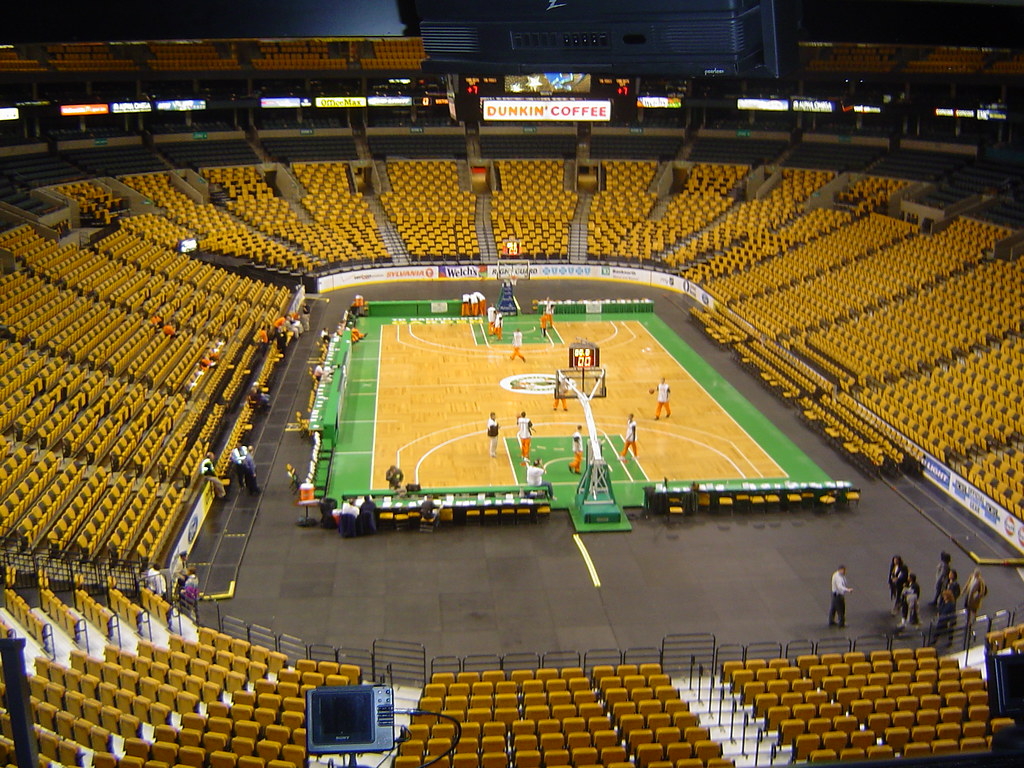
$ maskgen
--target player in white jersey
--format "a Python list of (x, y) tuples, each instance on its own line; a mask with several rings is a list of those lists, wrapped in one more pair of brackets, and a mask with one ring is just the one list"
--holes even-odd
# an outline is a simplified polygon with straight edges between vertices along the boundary
[(532, 422), (527, 416), (524, 410), (517, 420), (517, 436), (519, 440), (521, 451), (521, 460), (523, 465), (527, 465), (530, 457), (530, 449), (533, 427)]
[(671, 417), (670, 394), (670, 387), (665, 378), (663, 377), (657, 387), (650, 390), (651, 393), (657, 392), (657, 403), (655, 416), (655, 420), (659, 419), (663, 410), (664, 410), (666, 418)]
[(628, 417), (624, 437), (624, 447), (619, 458), (624, 461), (627, 457), (628, 453), (632, 448), (634, 458), (637, 458), (637, 448), (636, 439), (637, 429), (634, 414), (630, 413)]
[(569, 470), (576, 474), (581, 474), (581, 465), (583, 454), (583, 438), (581, 432), (581, 425), (578, 425), (572, 437), (573, 460), (569, 465)]

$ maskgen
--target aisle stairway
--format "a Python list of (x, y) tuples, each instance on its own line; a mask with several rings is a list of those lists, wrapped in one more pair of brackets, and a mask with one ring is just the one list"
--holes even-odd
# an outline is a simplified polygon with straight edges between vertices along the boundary
[(396, 265), (405, 265), (410, 263), (410, 255), (403, 240), (394, 224), (389, 219), (377, 196), (366, 196), (365, 199), (370, 210), (374, 216), (381, 239), (388, 253)]

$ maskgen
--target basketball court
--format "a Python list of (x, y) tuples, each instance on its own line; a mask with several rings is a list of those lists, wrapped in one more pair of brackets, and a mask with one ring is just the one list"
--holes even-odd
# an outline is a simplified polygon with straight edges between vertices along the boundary
[[(505, 318), (502, 339), (490, 334), (485, 317), (374, 319), (372, 314), (359, 324), (369, 337), (353, 347), (348, 384), (341, 411), (330, 481), (330, 495), (336, 497), (387, 487), (383, 476), (390, 465), (402, 467), (406, 481), (433, 490), (525, 484), (525, 471), (514, 426), (524, 411), (533, 424), (531, 459), (540, 459), (555, 489), (556, 507), (569, 507), (579, 479), (568, 468), (572, 455), (571, 437), (578, 425), (588, 438), (582, 403), (572, 396), (556, 408), (554, 389), (559, 370), (572, 377), (588, 395), (603, 369), (605, 396), (591, 400), (596, 438), (621, 505), (640, 506), (644, 485), (667, 478), (707, 484), (734, 482), (826, 482), (830, 478), (652, 313), (555, 316), (554, 327), (544, 334), (534, 313)], [(600, 367), (587, 370), (571, 365), (570, 349), (584, 343), (599, 352)], [(671, 415), (655, 420), (656, 397), (651, 391), (663, 377), (671, 388)], [(631, 413), (638, 424), (638, 455), (620, 459), (626, 422)], [(493, 411), (502, 431), (498, 458), (490, 458), (484, 424)], [(522, 359), (512, 359), (511, 337), (516, 329), (523, 333)]]

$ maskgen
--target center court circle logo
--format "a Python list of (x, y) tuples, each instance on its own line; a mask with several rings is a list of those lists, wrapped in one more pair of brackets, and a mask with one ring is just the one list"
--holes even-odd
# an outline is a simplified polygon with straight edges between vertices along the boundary
[(546, 374), (530, 373), (532, 374), (520, 374), (504, 378), (500, 382), (501, 387), (509, 391), (520, 394), (543, 395), (552, 396), (555, 390), (556, 379), (554, 375)]

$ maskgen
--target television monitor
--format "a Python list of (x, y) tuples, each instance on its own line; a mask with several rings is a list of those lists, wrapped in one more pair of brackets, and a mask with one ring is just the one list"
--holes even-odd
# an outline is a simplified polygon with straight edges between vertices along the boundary
[(325, 686), (309, 689), (306, 695), (307, 753), (312, 754), (343, 754), (391, 751), (395, 746), (393, 688), (380, 685), (357, 685), (353, 686)]
[(993, 717), (1012, 717), (1019, 723), (1024, 723), (1024, 654), (1015, 653), (989, 655), (986, 659), (990, 711)]

